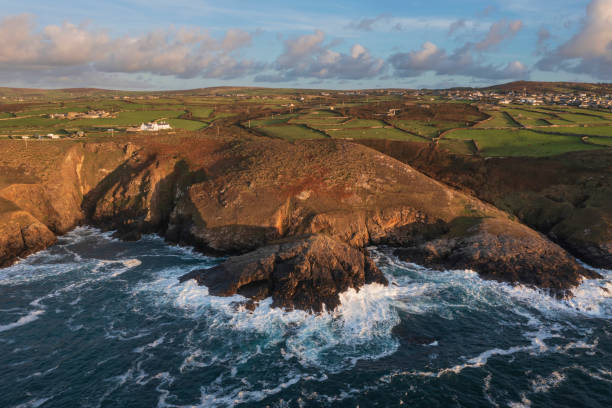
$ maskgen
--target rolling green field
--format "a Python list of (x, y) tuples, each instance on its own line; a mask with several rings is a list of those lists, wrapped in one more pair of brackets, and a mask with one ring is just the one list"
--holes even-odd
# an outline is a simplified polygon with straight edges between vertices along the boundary
[(201, 118), (205, 119), (210, 117), (214, 109), (208, 107), (192, 106), (185, 106), (185, 109), (191, 112), (194, 117)]
[(326, 135), (301, 125), (288, 125), (284, 126), (266, 126), (258, 128), (259, 131), (271, 137), (284, 139), (290, 141), (308, 139), (317, 139), (326, 138)]
[(553, 116), (546, 114), (525, 109), (514, 109), (508, 108), (503, 111), (508, 113), (513, 119), (524, 126), (549, 126), (552, 124)]
[(546, 129), (541, 129), (542, 131), (556, 133), (570, 134), (582, 136), (597, 136), (612, 137), (612, 126), (608, 125), (609, 126), (597, 126), (581, 127), (577, 126), (571, 127), (562, 127)]
[(396, 127), (429, 139), (436, 137), (445, 131), (465, 126), (465, 123), (439, 121), (435, 122), (412, 121), (404, 120), (398, 120), (392, 122)]
[(193, 131), (202, 129), (208, 126), (208, 123), (199, 121), (182, 119), (169, 119), (168, 122), (173, 129), (179, 129)]
[(506, 113), (502, 111), (491, 111), (486, 113), (493, 117), (488, 120), (484, 121), (480, 123), (475, 126), (477, 128), (497, 128), (518, 127), (518, 124), (513, 120), (511, 116)]
[(599, 147), (583, 143), (577, 136), (548, 134), (527, 130), (484, 130), (460, 129), (446, 134), (444, 139), (467, 140), (471, 140), (475, 141), (479, 148), (479, 152), (482, 156), (491, 157), (516, 156), (530, 156), (537, 157), (561, 154), (572, 151), (589, 150), (596, 149)]
[(364, 128), (383, 127), (387, 125), (384, 122), (379, 120), (359, 119), (352, 119), (348, 121), (341, 124), (343, 128)]
[(472, 155), (477, 153), (474, 143), (470, 140), (446, 139), (442, 139), (438, 142), (441, 146), (456, 154), (465, 155)]
[(418, 136), (393, 128), (367, 128), (363, 129), (353, 129), (331, 130), (327, 132), (334, 138), (341, 139), (379, 139), (400, 140), (409, 141), (426, 142), (426, 140)]
[(588, 142), (593, 143), (599, 145), (608, 146), (612, 147), (612, 137), (591, 137), (587, 138)]
[[(457, 103), (472, 104), (468, 101), (451, 102), (440, 97), (403, 97), (395, 95), (341, 96), (318, 92), (304, 99), (305, 91), (228, 88), (211, 93), (186, 91), (147, 93), (110, 91), (92, 96), (67, 95), (61, 92), (50, 91), (46, 100), (13, 102), (4, 106), (0, 115), (0, 135), (4, 137), (53, 133), (71, 136), (82, 129), (89, 138), (112, 137), (106, 129), (116, 129), (115, 136), (124, 129), (147, 122), (165, 120), (176, 130), (195, 131), (203, 130), (209, 126), (232, 126), (234, 116), (236, 124), (251, 128), (251, 134), (288, 140), (332, 138), (341, 139), (387, 139), (428, 143), (437, 138), (439, 145), (458, 154), (490, 156), (545, 156), (580, 150), (605, 149), (612, 146), (612, 112), (565, 106), (541, 106), (511, 105), (494, 108), (473, 105), (470, 109), (457, 109)], [(69, 120), (48, 118), (51, 113), (86, 112), (91, 110), (104, 110), (115, 116), (111, 118)], [(397, 117), (386, 117), (388, 109), (421, 104), (421, 108), (407, 108)], [(469, 128), (470, 124), (482, 118), (479, 110), (485, 110), (492, 118)], [(245, 132), (237, 126), (231, 132)], [(449, 104), (452, 109), (446, 108), (440, 104)], [(360, 109), (349, 109), (357, 105)], [(330, 106), (339, 107), (333, 111)]]

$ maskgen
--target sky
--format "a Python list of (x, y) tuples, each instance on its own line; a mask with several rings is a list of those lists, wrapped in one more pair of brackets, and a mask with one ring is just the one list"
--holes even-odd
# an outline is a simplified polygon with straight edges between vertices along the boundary
[(0, 86), (42, 88), (87, 87), (140, 90), (187, 89), (217, 86), (249, 86), (348, 89), (381, 88), (444, 88), (458, 86), (483, 86), (517, 80), (599, 82), (612, 82), (612, 0), (387, 0), (369, 1), (349, 0), (292, 2), (275, 0), (122, 0), (53, 0), (0, 0)]

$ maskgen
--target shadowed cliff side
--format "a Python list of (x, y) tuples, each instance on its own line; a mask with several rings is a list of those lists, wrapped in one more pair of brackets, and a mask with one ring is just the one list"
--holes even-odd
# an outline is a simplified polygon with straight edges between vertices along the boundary
[[(399, 253), (405, 259), (446, 268), (472, 268), (485, 276), (500, 280), (527, 283), (551, 289), (560, 294), (579, 283), (582, 276), (598, 276), (581, 267), (561, 248), (536, 232), (513, 220), (505, 213), (473, 197), (454, 190), (387, 156), (353, 143), (337, 141), (306, 141), (292, 144), (274, 140), (245, 140), (221, 145), (205, 159), (192, 152), (192, 158), (182, 157), (181, 148), (170, 145), (144, 150), (130, 159), (118, 172), (129, 170), (129, 175), (103, 181), (104, 191), (96, 191), (95, 208), (88, 210), (91, 223), (132, 235), (136, 232), (159, 232), (171, 241), (192, 245), (208, 254), (240, 255), (277, 241), (310, 234), (323, 234), (354, 247), (362, 248), (370, 244), (385, 244), (408, 249)], [(161, 159), (160, 152), (173, 160)]]
[[(384, 244), (406, 249), (399, 253), (403, 259), (446, 268), (470, 268), (493, 279), (537, 285), (563, 295), (584, 276), (593, 277), (598, 275), (583, 268), (561, 248), (540, 234), (513, 220), (504, 212), (436, 181), (405, 164), (361, 145), (335, 140), (294, 142), (256, 138), (224, 139), (197, 138), (169, 139), (151, 137), (127, 144), (77, 144), (57, 154), (55, 169), (27, 188), (48, 190), (57, 195), (41, 197), (37, 194), (8, 198), (4, 196), (15, 188), (12, 184), (0, 190), (0, 195), (54, 233), (60, 233), (83, 222), (116, 232), (123, 238), (134, 239), (145, 233), (158, 233), (170, 241), (194, 246), (207, 254), (241, 255), (278, 242), (297, 242), (305, 236), (325, 236), (338, 244), (359, 249), (371, 244)], [(43, 240), (7, 255), (3, 262), (47, 246), (51, 241)], [(351, 268), (340, 268), (342, 274)]]
[(608, 269), (612, 269), (612, 150), (606, 150), (569, 153), (558, 156), (542, 158), (484, 158), (453, 155), (437, 146), (406, 142), (375, 140), (368, 140), (361, 143), (410, 165), (430, 176), (488, 202), (514, 215), (527, 225), (545, 234), (576, 256), (590, 264)]

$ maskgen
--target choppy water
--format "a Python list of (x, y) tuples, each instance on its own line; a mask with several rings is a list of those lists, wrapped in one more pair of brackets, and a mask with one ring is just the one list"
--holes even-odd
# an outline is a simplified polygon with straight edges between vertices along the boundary
[(216, 260), (166, 244), (155, 236), (131, 243), (116, 241), (94, 229), (80, 228), (60, 239), (57, 245), (0, 272), (0, 407), (170, 407), (191, 406), (214, 407), (238, 406), (307, 407), (332, 406), (409, 406), (612, 407), (612, 272), (603, 271), (606, 281), (585, 281), (571, 302), (559, 302), (537, 291), (481, 280), (473, 272), (459, 271), (439, 273), (400, 262), (380, 251), (375, 254), (377, 262), (393, 284), (386, 288), (374, 284), (345, 294), (337, 312), (313, 316), (300, 312), (283, 312), (264, 303), (252, 313), (232, 306), (237, 299), (209, 297), (206, 287), (177, 283), (177, 277), (192, 269), (213, 266)]

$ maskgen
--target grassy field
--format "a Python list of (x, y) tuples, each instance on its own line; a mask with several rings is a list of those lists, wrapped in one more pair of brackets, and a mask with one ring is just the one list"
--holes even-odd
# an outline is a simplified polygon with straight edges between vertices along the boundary
[(343, 128), (362, 128), (383, 127), (387, 125), (384, 122), (379, 120), (359, 119), (352, 119), (348, 121), (341, 124)]
[(393, 128), (367, 128), (365, 129), (352, 129), (330, 130), (328, 132), (333, 138), (352, 139), (379, 139), (400, 140), (409, 141), (426, 142), (426, 140), (418, 136)]
[[(283, 115), (276, 115), (259, 119), (255, 119), (250, 121), (250, 127), (254, 128), (266, 126), (280, 125), (285, 124), (291, 119), (292, 119), (298, 116), (295, 114), (287, 114)], [(243, 125), (245, 126), (249, 126), (249, 122), (244, 122)]]
[(608, 125), (609, 126), (595, 126), (583, 127), (579, 126), (569, 127), (562, 127), (547, 129), (542, 129), (542, 131), (549, 132), (569, 134), (580, 135), (597, 136), (612, 137), (612, 126)]
[(488, 120), (481, 122), (474, 127), (483, 129), (490, 128), (499, 128), (516, 127), (520, 126), (512, 119), (512, 117), (505, 112), (501, 111), (491, 111), (487, 112), (492, 118)]
[(326, 138), (325, 134), (313, 130), (301, 125), (286, 125), (284, 126), (264, 126), (257, 129), (259, 131), (271, 137), (284, 139), (290, 141), (308, 139), (315, 139)]
[(73, 120), (61, 119), (52, 119), (42, 116), (22, 117), (0, 121), (0, 133), (7, 132), (36, 132), (41, 133), (52, 132), (56, 132), (63, 129), (72, 130), (89, 130), (97, 128), (114, 127), (124, 127), (140, 125), (141, 123), (163, 119), (168, 119), (175, 118), (183, 114), (185, 111), (165, 110), (152, 110), (148, 111), (127, 111), (117, 113), (116, 118), (84, 119), (77, 119)]
[(587, 138), (588, 142), (593, 143), (599, 145), (608, 146), (612, 147), (612, 137), (591, 137)]
[(192, 131), (202, 129), (208, 126), (208, 123), (204, 122), (191, 120), (181, 119), (169, 119), (168, 122), (174, 130), (175, 129), (189, 130)]
[(445, 131), (465, 126), (465, 123), (453, 122), (446, 122), (442, 121), (436, 122), (411, 121), (405, 120), (398, 120), (392, 122), (396, 127), (419, 135), (425, 138), (433, 138), (438, 136)]
[(213, 109), (208, 107), (192, 106), (185, 106), (185, 110), (187, 110), (191, 112), (193, 116), (193, 117), (202, 118), (204, 119), (209, 118), (213, 111)]
[(582, 142), (579, 137), (573, 136), (546, 134), (528, 130), (482, 130), (460, 129), (446, 134), (444, 139), (467, 140), (471, 140), (475, 141), (479, 148), (479, 153), (483, 156), (492, 157), (515, 156), (528, 156), (539, 157), (560, 154), (572, 151), (588, 150), (597, 149), (597, 146), (590, 145)]
[(525, 126), (549, 126), (554, 123), (549, 122), (554, 118), (550, 115), (525, 109), (514, 109), (508, 108), (503, 111), (507, 113), (515, 120)]
[(477, 153), (474, 143), (470, 140), (446, 139), (441, 139), (439, 142), (440, 145), (454, 153), (462, 155), (472, 155)]

